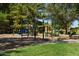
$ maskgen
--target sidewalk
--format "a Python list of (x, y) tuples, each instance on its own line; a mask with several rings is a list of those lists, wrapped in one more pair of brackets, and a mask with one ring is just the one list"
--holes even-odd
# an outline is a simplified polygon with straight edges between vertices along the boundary
[(17, 34), (0, 34), (0, 38), (21, 38), (21, 35)]
[[(22, 38), (27, 38), (27, 36), (27, 35), (22, 36), (18, 34), (0, 34), (0, 39), (3, 38), (1, 39), (6, 38), (13, 38), (17, 39)], [(43, 36), (41, 35), (37, 36), (36, 37), (37, 38), (43, 38)], [(45, 39), (50, 39), (51, 41), (52, 37), (45, 37)], [(28, 37), (32, 37), (33, 39), (34, 36), (29, 35)]]

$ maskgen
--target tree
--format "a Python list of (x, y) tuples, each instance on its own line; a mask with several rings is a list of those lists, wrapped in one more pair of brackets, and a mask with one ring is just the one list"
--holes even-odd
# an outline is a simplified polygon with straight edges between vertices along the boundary
[[(79, 22), (79, 4), (75, 4), (76, 9), (76, 13), (78, 17), (77, 16), (78, 24)], [(79, 27), (79, 23), (78, 25)]]
[(43, 40), (44, 38), (44, 30), (45, 32), (44, 20), (47, 16), (46, 15), (46, 11), (45, 4), (41, 4), (41, 7), (38, 8), (38, 18), (43, 20), (43, 31), (42, 29), (43, 33)]
[(1, 11), (0, 14), (0, 33), (10, 33), (8, 32), (9, 28), (8, 26), (10, 25), (8, 24), (9, 22), (7, 19), (7, 14), (2, 13)]
[(0, 12), (4, 13), (8, 13), (9, 11), (9, 7), (10, 3), (0, 3)]
[(24, 25), (21, 21), (24, 19), (26, 19), (28, 22), (27, 26), (29, 23), (33, 25), (34, 29), (33, 28), (34, 34), (34, 39), (36, 39), (36, 30), (37, 24), (36, 24), (37, 10), (38, 6), (41, 6), (38, 4), (10, 4), (9, 9), (10, 9), (9, 18), (11, 26), (11, 27), (13, 30), (13, 32), (18, 31), (18, 29), (23, 28), (24, 27), (25, 29), (25, 23)]
[(20, 29), (26, 26), (21, 22), (21, 21), (27, 17), (26, 12), (26, 8), (25, 4), (10, 4), (9, 8), (10, 10), (8, 18), (9, 18), (10, 23), (11, 27), (13, 30), (13, 32), (16, 32)]
[[(53, 20), (52, 21), (54, 20), (56, 23), (57, 24), (59, 25), (60, 29), (64, 29), (66, 34), (67, 34), (68, 30), (68, 29), (70, 26), (73, 20), (76, 19), (77, 15), (76, 13), (76, 9), (74, 5), (75, 4), (49, 4), (48, 9), (47, 10), (51, 13), (52, 13)], [(53, 26), (53, 25), (52, 24), (52, 26)]]

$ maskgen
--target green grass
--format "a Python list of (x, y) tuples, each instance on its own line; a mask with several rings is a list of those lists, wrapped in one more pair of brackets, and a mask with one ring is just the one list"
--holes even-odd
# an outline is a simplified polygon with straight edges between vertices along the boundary
[(64, 43), (59, 43), (55, 44), (40, 44), (27, 47), (28, 46), (24, 47), (18, 48), (15, 50), (7, 51), (3, 53), (0, 54), (1, 55), (15, 56), (79, 56), (79, 43), (66, 44)]

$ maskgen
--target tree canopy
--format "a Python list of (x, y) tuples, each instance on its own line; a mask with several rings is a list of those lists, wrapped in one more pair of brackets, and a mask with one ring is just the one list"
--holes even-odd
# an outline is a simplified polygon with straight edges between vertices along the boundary
[[(51, 3), (52, 4), (48, 3), (44, 4), (40, 3), (42, 4), (38, 3), (37, 4), (31, 3), (32, 4), (26, 3), (28, 4), (22, 3), (0, 3), (0, 21), (2, 21), (4, 20), (4, 23), (2, 22), (4, 24), (6, 25), (7, 22), (9, 25), (10, 30), (11, 28), (11, 32), (15, 32), (22, 28), (26, 28), (27, 23), (33, 25), (35, 28), (38, 24), (35, 20), (39, 18), (39, 19), (48, 18), (46, 17), (51, 18), (52, 22), (52, 27), (58, 29), (56, 28), (61, 29), (65, 29), (66, 31), (66, 35), (68, 31), (69, 27), (70, 29), (70, 25), (71, 25), (73, 20), (78, 19), (79, 11), (79, 5), (77, 4), (69, 4), (71, 3), (65, 4), (67, 3), (61, 4), (63, 3), (59, 4)], [(25, 20), (28, 22), (23, 23), (23, 20)], [(46, 15), (49, 14), (51, 15)], [(41, 10), (41, 14), (40, 12)], [(6, 24), (5, 22), (6, 20)]]

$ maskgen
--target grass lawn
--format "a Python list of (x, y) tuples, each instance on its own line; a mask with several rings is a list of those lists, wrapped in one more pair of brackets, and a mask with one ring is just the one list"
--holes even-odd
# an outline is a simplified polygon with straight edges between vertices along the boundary
[(0, 53), (0, 55), (4, 55), (13, 56), (79, 56), (79, 43), (73, 43), (69, 44), (63, 43), (58, 43), (56, 44), (44, 44), (32, 45), (28, 47), (27, 46), (25, 47), (18, 48), (15, 50), (7, 51), (3, 53)]

